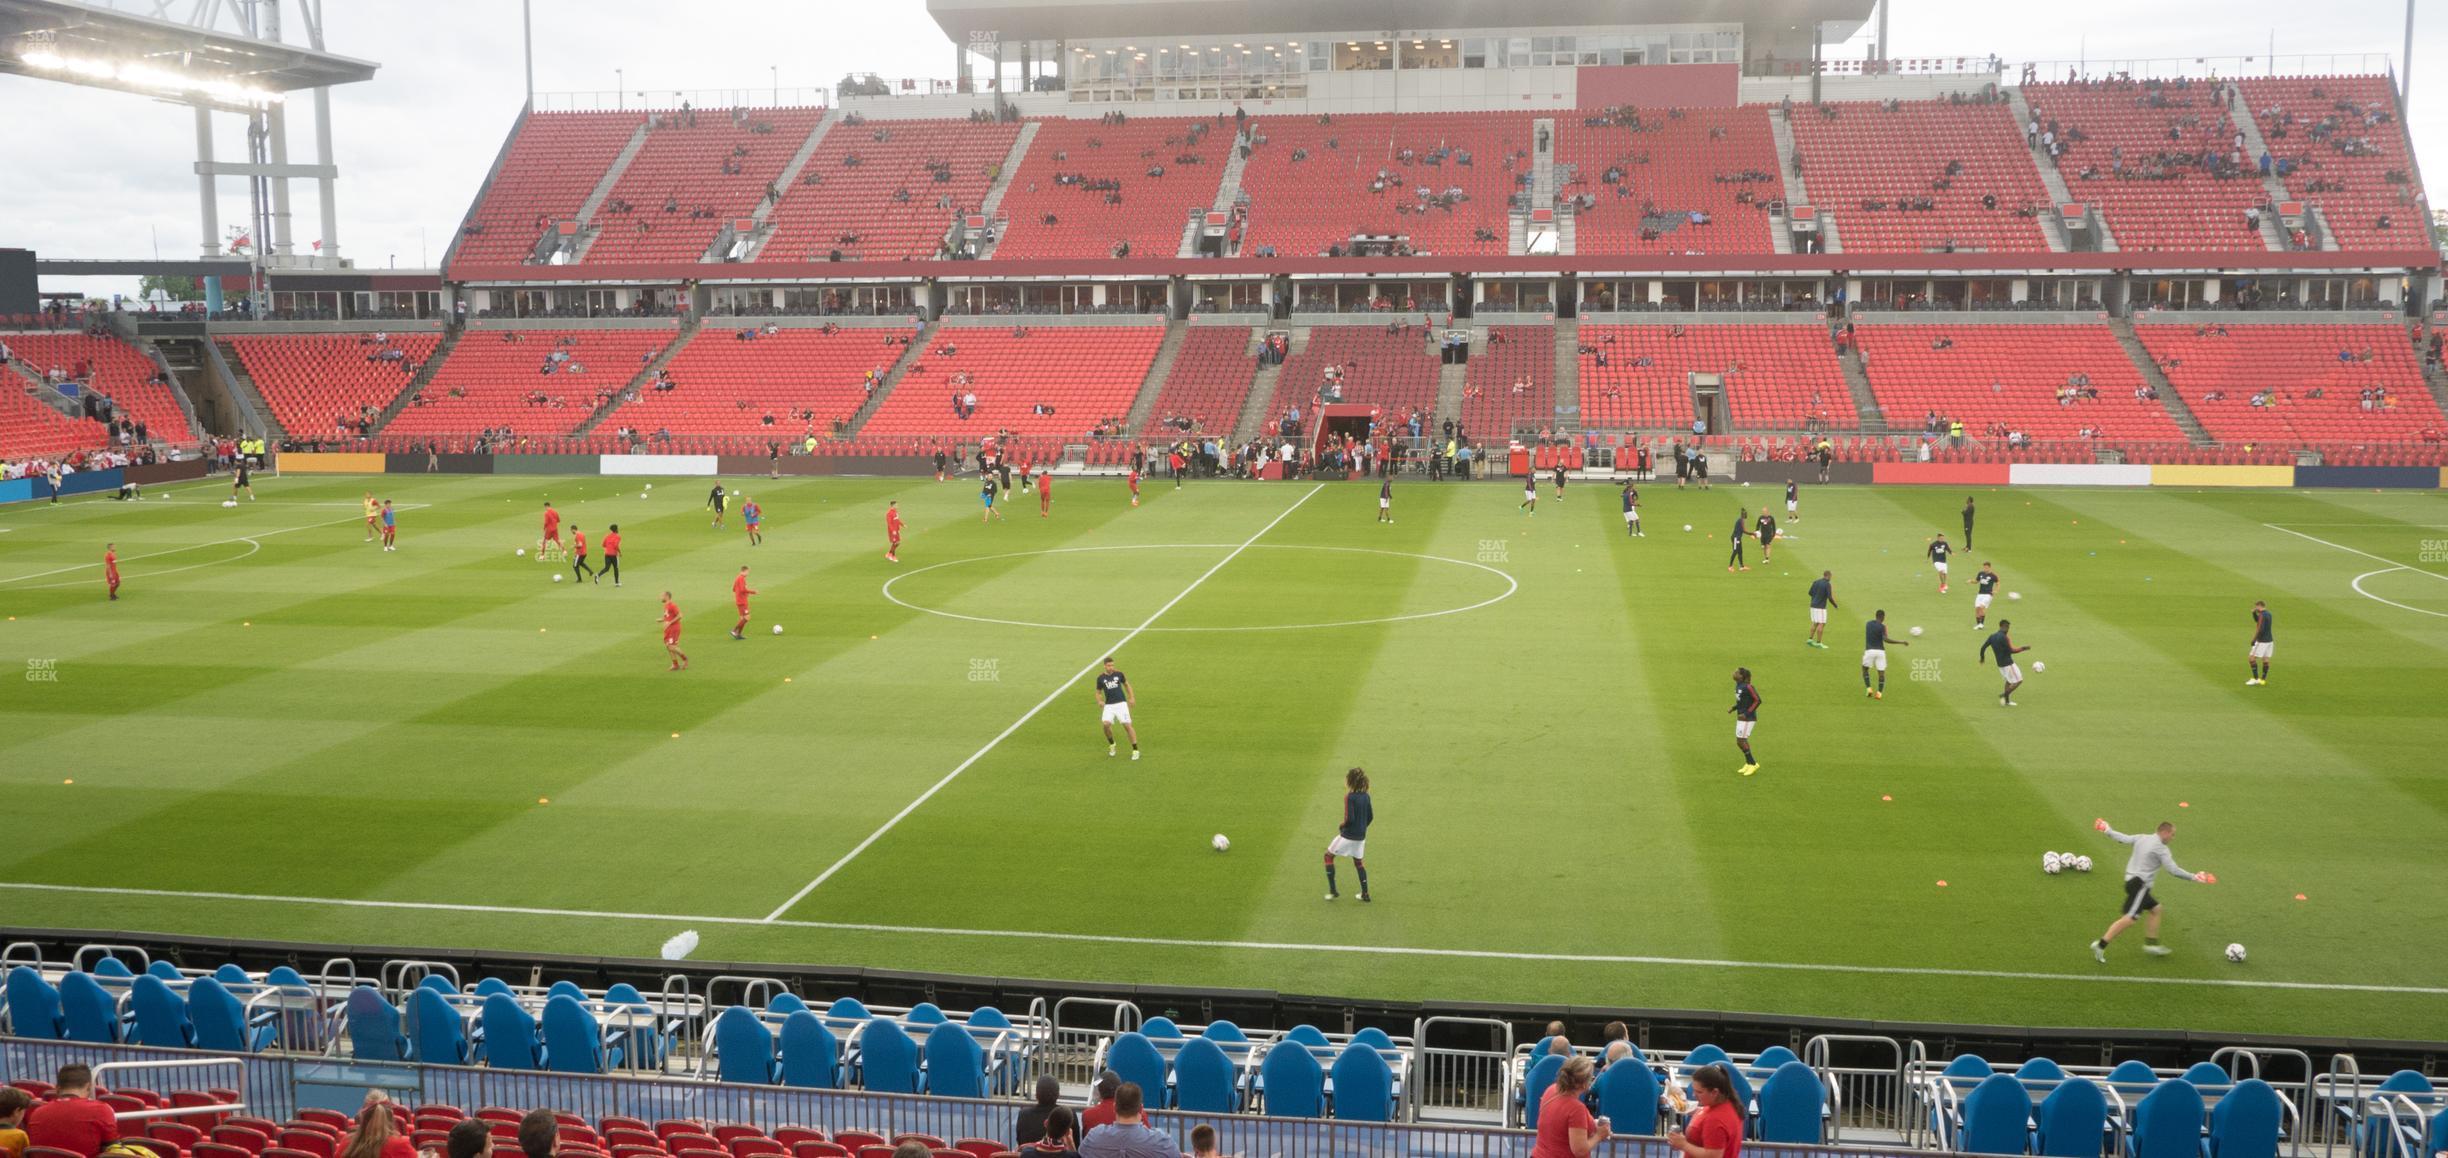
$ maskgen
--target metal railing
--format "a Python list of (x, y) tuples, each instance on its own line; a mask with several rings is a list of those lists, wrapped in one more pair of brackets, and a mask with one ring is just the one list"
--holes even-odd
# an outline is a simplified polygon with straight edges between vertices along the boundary
[(731, 108), (814, 108), (830, 106), (831, 89), (826, 86), (778, 86), (768, 85), (731, 88), (674, 90), (656, 89), (538, 92), (532, 97), (535, 111), (605, 111), (664, 112), (675, 111), (685, 102), (702, 117), (724, 115)]
[[(1410, 1067), (1410, 1083), (1402, 1109), (1404, 1121), (1487, 1121), (1503, 1119), (1511, 1091), (1510, 1061), (1516, 1049), (1512, 1023), (1500, 1019), (1454, 1016), (1432, 1016), (1415, 1022)], [(1473, 1039), (1487, 1043), (1483, 1046), (1472, 1044)]]
[(1800, 1059), (1817, 1073), (1829, 1090), (1830, 1110), (1828, 1141), (1842, 1143), (1848, 1131), (1858, 1136), (1874, 1132), (1891, 1137), (1906, 1136), (1911, 1129), (1905, 1073), (1907, 1059), (1904, 1046), (1894, 1038), (1864, 1035), (1817, 1035), (1806, 1042)]

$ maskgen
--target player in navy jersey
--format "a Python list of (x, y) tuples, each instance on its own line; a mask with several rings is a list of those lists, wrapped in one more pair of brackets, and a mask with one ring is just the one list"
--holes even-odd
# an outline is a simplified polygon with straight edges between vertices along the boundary
[(2000, 698), (2004, 707), (2015, 706), (2010, 697), (2022, 684), (2023, 678), (2014, 656), (2031, 648), (2014, 646), (2010, 638), (2011, 620), (2001, 619), (1998, 630), (1986, 638), (1977, 657), (1993, 657), (2004, 683)]
[(1381, 485), (1379, 499), (1379, 510), (1378, 521), (1382, 523), (1390, 523), (1394, 521), (1391, 512), (1392, 495), (1391, 490), (1391, 475), (1381, 476)]
[(1798, 481), (1789, 479), (1786, 489), (1785, 502), (1787, 512), (1786, 521), (1790, 523), (1798, 522)]
[(1771, 513), (1764, 509), (1757, 520), (1756, 527), (1758, 538), (1762, 548), (1764, 564), (1772, 562), (1773, 544), (1778, 534), (1777, 524)]
[(995, 505), (998, 490), (996, 476), (990, 471), (982, 474), (981, 500), (983, 504), (982, 523), (1004, 517)]
[(1349, 856), (1352, 860), (1359, 884), (1359, 900), (1366, 903), (1371, 901), (1368, 878), (1364, 857), (1367, 831), (1373, 821), (1373, 809), (1369, 792), (1369, 780), (1363, 769), (1355, 766), (1347, 771), (1343, 817), (1324, 854), (1324, 869), (1328, 884), (1327, 901), (1338, 899), (1335, 862), (1338, 856)]
[(1822, 576), (1811, 583), (1808, 591), (1811, 627), (1806, 640), (1806, 646), (1825, 649), (1824, 636), (1828, 610), (1839, 606), (1832, 592), (1832, 570), (1823, 570)]
[(1751, 683), (1752, 675), (1748, 667), (1738, 667), (1733, 674), (1736, 689), (1735, 702), (1728, 710), (1738, 718), (1735, 727), (1736, 742), (1743, 755), (1744, 763), (1739, 770), (1740, 774), (1747, 777), (1757, 773), (1759, 765), (1750, 742), (1762, 698)]
[(1567, 478), (1566, 469), (1559, 452), (1559, 458), (1553, 469), (1553, 481), (1556, 493), (1555, 498), (1560, 502), (1563, 497)]
[(1536, 472), (1533, 470), (1524, 476), (1524, 498), (1516, 509), (1524, 512), (1535, 518), (1535, 510), (1538, 499), (1538, 480)]
[(1730, 536), (1731, 550), (1727, 568), (1729, 572), (1748, 569), (1744, 556), (1744, 546), (1749, 533), (1747, 509), (1738, 508), (1738, 515), (1734, 522)]
[(1135, 694), (1125, 674), (1118, 669), (1111, 655), (1103, 660), (1103, 670), (1094, 678), (1094, 688), (1101, 705), (1101, 720), (1110, 756), (1117, 755), (1113, 727), (1117, 722), (1123, 726), (1132, 747), (1132, 761), (1140, 760), (1140, 747), (1131, 715), (1131, 708), (1135, 703)]
[(1646, 537), (1640, 526), (1639, 499), (1637, 488), (1628, 481), (1622, 489), (1622, 506), (1624, 519), (1628, 534), (1632, 537)]
[(2256, 601), (2253, 610), (2254, 634), (2248, 649), (2248, 686), (2261, 686), (2267, 684), (2274, 650), (2274, 617), (2267, 607), (2265, 601)]
[[(1882, 701), (1887, 668), (1886, 648), (1891, 644), (1897, 647), (1909, 646), (1908, 642), (1890, 637), (1884, 609), (1874, 611), (1874, 618), (1865, 624), (1865, 648), (1862, 660), (1862, 676), (1867, 698)], [(1876, 673), (1876, 686), (1872, 687), (1872, 675), (1874, 668)]]
[(1985, 626), (1985, 616), (2000, 580), (1991, 563), (1985, 560), (1976, 574), (1976, 594), (1974, 602), (1975, 621), (1974, 625), (1977, 630)]
[(1930, 543), (1925, 553), (1932, 562), (1937, 573), (1939, 582), (1938, 592), (1943, 595), (1948, 592), (1949, 557), (1953, 549), (1941, 532)]

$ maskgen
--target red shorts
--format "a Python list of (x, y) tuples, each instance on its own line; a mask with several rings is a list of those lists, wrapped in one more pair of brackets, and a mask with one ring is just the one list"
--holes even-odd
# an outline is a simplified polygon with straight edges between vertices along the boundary
[(666, 645), (676, 643), (679, 639), (681, 634), (680, 629), (675, 627), (666, 629), (663, 634), (663, 638)]
[(545, 534), (543, 541), (559, 544), (562, 541), (557, 531)]
[(750, 614), (750, 607), (749, 603), (742, 601), (735, 604), (737, 610), (740, 616), (745, 617)]

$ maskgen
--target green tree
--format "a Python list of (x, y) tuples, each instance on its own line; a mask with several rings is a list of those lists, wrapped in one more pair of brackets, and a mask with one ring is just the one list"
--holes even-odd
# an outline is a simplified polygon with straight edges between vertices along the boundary
[(146, 275), (141, 279), (140, 295), (149, 301), (158, 290), (171, 300), (183, 302), (204, 300), (205, 295), (200, 279), (193, 276), (159, 275)]

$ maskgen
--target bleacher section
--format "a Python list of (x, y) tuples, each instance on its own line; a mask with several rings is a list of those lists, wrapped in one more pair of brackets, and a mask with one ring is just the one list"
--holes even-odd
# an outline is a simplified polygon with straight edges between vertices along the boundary
[(1519, 430), (1535, 431), (1554, 427), (1555, 332), (1551, 325), (1499, 325), (1488, 327), (1487, 342), (1471, 354), (1460, 412), (1461, 426), (1480, 442), (1501, 442)]
[[(1559, 194), (1589, 193), (1597, 200), (1576, 218), (1574, 245), (1577, 254), (1682, 253), (1772, 253), (1767, 205), (1784, 200), (1776, 145), (1765, 105), (1726, 109), (1688, 109), (1669, 114), (1652, 110), (1636, 122), (1588, 125), (1568, 114), (1556, 118)], [(1604, 182), (1609, 169), (1621, 169), (1621, 182)], [(1694, 224), (1688, 215), (1696, 211), (1706, 215), (1707, 224)], [(1572, 168), (1569, 184), (1562, 170)]]
[(2246, 210), (2269, 200), (2259, 177), (2249, 170), (2220, 177), (2199, 161), (2201, 157), (2228, 158), (2235, 130), (2226, 110), (2213, 101), (2211, 81), (2160, 84), (2129, 82), (2025, 85), (2023, 94), (2044, 131), (2054, 122), (2064, 146), (2057, 167), (2073, 199), (2098, 205), (2121, 251), (2210, 250), (2267, 251), (2261, 233), (2247, 225)]
[[(1350, 115), (1330, 119), (1292, 116), (1253, 119), (1251, 125), (1264, 139), (1246, 162), (1240, 186), (1250, 203), (1249, 225), (1240, 250), (1245, 257), (1270, 246), (1279, 256), (1313, 256), (1349, 242), (1355, 234), (1406, 236), (1416, 252), (1435, 255), (1502, 254), (1509, 252), (1509, 197), (1530, 170), (1531, 117), (1518, 112), (1463, 114)], [(1445, 194), (1454, 188), (1465, 196), (1445, 206)], [(1436, 201), (1425, 204), (1417, 194), (1425, 188)], [(1388, 178), (1373, 192), (1381, 172)]]
[[(865, 439), (941, 438), (949, 442), (973, 442), (1006, 430), (1024, 443), (1086, 443), (1099, 423), (1127, 415), (1165, 336), (1162, 325), (1099, 327), (1045, 327), (1026, 330), (1025, 337), (996, 326), (939, 329), (926, 350), (910, 354), (912, 363), (860, 433)], [(955, 393), (975, 393), (977, 410), (964, 419), (955, 414), (951, 399)]]
[[(227, 339), (281, 426), (295, 437), (314, 438), (354, 435), (354, 423), (369, 410), (378, 414), (403, 390), (443, 340), (441, 333), (391, 333), (383, 343), (366, 333), (271, 335), (236, 335)], [(402, 356), (396, 359), (384, 356), (395, 349)]]
[(708, 327), (699, 331), (665, 367), (672, 390), (643, 389), (636, 400), (623, 403), (604, 420), (601, 429), (625, 427), (649, 434), (668, 429), (674, 436), (735, 438), (796, 444), (811, 431), (821, 438), (829, 436), (835, 420), (847, 420), (866, 402), (869, 372), (881, 380), (904, 350), (890, 340), (909, 338), (912, 328), (819, 330), (785, 328), (744, 341), (740, 334), (758, 331)]
[[(1251, 351), (1253, 331), (1241, 326), (1190, 327), (1161, 389), (1144, 433), (1150, 437), (1173, 438), (1192, 432), (1209, 434), (1221, 439), (1229, 438), (1255, 381), (1258, 365)], [(1187, 430), (1177, 422), (1182, 418), (1191, 420)]]
[[(2183, 440), (2184, 435), (2159, 401), (2135, 396), (2144, 379), (2113, 334), (2102, 325), (1879, 325), (1858, 326), (1856, 332), (1876, 397), (1891, 426), (1917, 430), (1928, 413), (1961, 422), (1972, 437), (1991, 438), (2009, 430), (2033, 439)], [(2075, 376), (2082, 376), (2095, 397), (2083, 397)], [(2071, 401), (2061, 401), (2061, 391), (2077, 389)]]
[(1969, 104), (1925, 101), (1886, 106), (1872, 102), (1795, 106), (1791, 116), (1796, 148), (1815, 208), (1834, 214), (1844, 252), (2047, 251), (2049, 244), (2034, 214), (2047, 209), (2052, 201), (2006, 103)]
[(1305, 429), (1315, 430), (1314, 415), (1328, 366), (1341, 368), (1342, 403), (1378, 406), (1389, 423), (1416, 407), (1426, 413), (1434, 413), (1441, 369), (1434, 343), (1435, 332), (1415, 324), (1391, 334), (1385, 325), (1318, 326), (1311, 330), (1306, 348), (1288, 358), (1280, 374), (1277, 391), (1265, 416), (1270, 428), (1294, 404), (1303, 411)]
[[(2155, 325), (2137, 324), (2139, 338), (2206, 431), (2222, 442), (2260, 445), (2348, 447), (2376, 441), (2410, 441), (2428, 434), (2436, 438), (2446, 425), (2422, 378), (2419, 362), (2402, 329), (2392, 325)], [(2385, 402), (2367, 393), (2375, 389), (2386, 391)]]
[[(564, 435), (589, 418), (603, 394), (623, 389), (650, 357), (676, 337), (672, 328), (569, 331), (541, 330), (474, 331), (464, 335), (421, 392), (421, 400), (408, 405), (383, 431), (392, 436), (459, 435), (505, 427), (521, 437)], [(555, 353), (567, 356), (554, 363)]]
[[(1211, 208), (1232, 149), (1233, 133), (1230, 121), (1132, 118), (1118, 125), (1085, 120), (1040, 120), (1038, 130), (998, 208), (1009, 224), (993, 253), (996, 259), (1108, 256), (1127, 243), (1130, 256), (1167, 257), (1176, 253), (1191, 211)], [(1118, 190), (1090, 189), (1087, 185), (1103, 181), (1118, 182)]]
[(978, 211), (1019, 131), (1018, 124), (943, 121), (836, 122), (768, 220), (773, 233), (758, 251), (757, 261), (821, 261), (837, 251), (844, 260), (884, 261), (923, 260), (934, 258), (958, 214)]
[(32, 395), (33, 387), (11, 371), (0, 369), (0, 462), (55, 458), (79, 449), (101, 448), (109, 442), (105, 428), (98, 422), (68, 416)]
[(1811, 325), (1582, 325), (1580, 364), (1582, 424), (1588, 429), (1688, 428), (1695, 414), (1689, 374), (1723, 374), (1733, 424), (1740, 430), (1800, 430), (1812, 416), (1831, 429), (1856, 429), (1859, 423), (1843, 373), (1824, 329)]
[(111, 396), (122, 415), (145, 423), (151, 440), (187, 444), (195, 438), (170, 386), (156, 380), (162, 371), (151, 359), (115, 336), (58, 331), (34, 333), (10, 333), (4, 339), (21, 361), (41, 372), (60, 367), (87, 388)]
[(532, 258), (538, 241), (556, 221), (573, 217), (647, 115), (642, 111), (619, 112), (538, 112), (525, 115), (506, 157), (462, 231), (454, 261), (470, 263), (522, 263)]
[(726, 222), (751, 215), (765, 199), (768, 190), (825, 113), (823, 109), (775, 108), (744, 111), (736, 118), (730, 110), (696, 109), (694, 125), (672, 120), (654, 126), (591, 222), (599, 231), (584, 257), (589, 262), (700, 260)]
[(2341, 249), (2429, 248), (2426, 205), (2413, 180), (2414, 170), (2394, 86), (2386, 77), (2265, 78), (2242, 80), (2239, 85), (2272, 156), (2296, 162), (2283, 183), (2291, 195), (2318, 205)]

